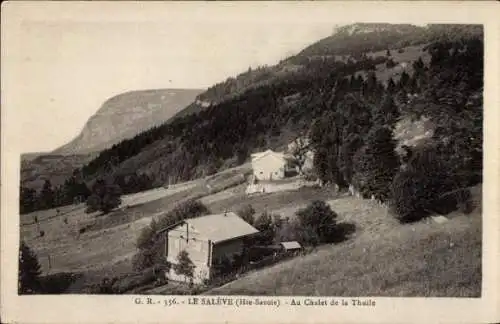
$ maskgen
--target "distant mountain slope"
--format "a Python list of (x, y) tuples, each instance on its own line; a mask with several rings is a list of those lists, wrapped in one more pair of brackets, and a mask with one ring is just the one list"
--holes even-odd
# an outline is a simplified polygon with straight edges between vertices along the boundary
[(37, 190), (41, 189), (45, 180), (50, 180), (52, 185), (55, 186), (62, 185), (66, 179), (70, 177), (75, 169), (80, 168), (97, 156), (97, 153), (90, 154), (70, 155), (57, 155), (45, 153), (41, 153), (34, 156), (32, 152), (21, 156), (21, 185), (27, 188), (31, 188)]
[(50, 154), (47, 152), (30, 152), (22, 154), (21, 159), (22, 163), (24, 163), (26, 161), (31, 161), (35, 159), (40, 156)]
[(288, 78), (306, 74), (310, 75), (313, 66), (319, 66), (325, 62), (334, 60), (347, 62), (348, 58), (358, 60), (363, 53), (383, 52), (388, 49), (396, 49), (425, 44), (438, 41), (454, 41), (469, 37), (482, 35), (482, 25), (468, 25), (436, 24), (424, 26), (417, 26), (409, 24), (369, 23), (357, 23), (337, 28), (332, 35), (318, 41), (305, 48), (297, 54), (285, 59), (273, 66), (263, 66), (248, 70), (235, 77), (230, 77), (224, 81), (216, 84), (197, 96), (196, 100), (184, 109), (178, 112), (174, 117), (182, 117), (199, 112), (224, 101), (233, 99), (252, 89), (276, 83)]
[(156, 125), (161, 125), (176, 113), (184, 108), (194, 101), (196, 96), (204, 90), (198, 89), (160, 89), (156, 90), (130, 91), (111, 98), (105, 102), (95, 115), (90, 118), (79, 135), (69, 143), (55, 150), (52, 154), (82, 154), (101, 151), (127, 138), (131, 138), (137, 134)]

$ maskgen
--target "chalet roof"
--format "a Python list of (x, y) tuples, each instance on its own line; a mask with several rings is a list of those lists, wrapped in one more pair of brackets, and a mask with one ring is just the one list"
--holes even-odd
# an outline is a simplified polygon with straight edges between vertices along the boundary
[(258, 233), (258, 230), (246, 222), (233, 212), (226, 212), (228, 213), (215, 214), (188, 219), (185, 220), (186, 223), (193, 227), (202, 235), (208, 239), (216, 243), (253, 234)]
[(296, 241), (290, 241), (286, 242), (281, 242), (280, 244), (287, 250), (289, 250), (300, 249), (301, 247), (300, 243), (299, 243)]
[(281, 152), (275, 152), (272, 150), (268, 149), (267, 151), (255, 153), (251, 155), (253, 161), (257, 160), (265, 156), (272, 155), (282, 159), (285, 159), (285, 154)]

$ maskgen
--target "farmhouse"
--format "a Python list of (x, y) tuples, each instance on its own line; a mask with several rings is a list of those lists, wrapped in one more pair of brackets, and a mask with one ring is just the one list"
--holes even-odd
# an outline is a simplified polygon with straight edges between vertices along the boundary
[(270, 150), (253, 154), (252, 155), (252, 163), (253, 175), (254, 179), (259, 180), (276, 180), (284, 178), (287, 164), (287, 161), (284, 153), (276, 152)]
[[(244, 239), (259, 232), (256, 229), (232, 212), (209, 215), (185, 220), (159, 232), (165, 237), (165, 252), (167, 261), (173, 265), (177, 264), (177, 257), (181, 251), (186, 251), (195, 266), (193, 283), (201, 283), (206, 279), (210, 279), (213, 274), (213, 266), (225, 258), (232, 260), (238, 255), (243, 254)], [(184, 281), (186, 278), (175, 273), (174, 267), (171, 267), (167, 277), (173, 280)]]

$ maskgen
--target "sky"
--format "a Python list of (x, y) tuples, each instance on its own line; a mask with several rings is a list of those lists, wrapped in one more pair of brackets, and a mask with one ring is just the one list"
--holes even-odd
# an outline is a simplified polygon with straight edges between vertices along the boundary
[[(203, 9), (193, 10), (160, 10), (156, 11), (122, 10), (115, 16), (84, 7), (68, 6), (56, 19), (56, 7), (41, 6), (31, 11), (26, 10), (9, 25), (1, 39), (7, 51), (2, 52), (2, 65), (7, 67), (2, 104), (9, 111), (15, 108), (19, 135), (17, 139), (22, 152), (50, 151), (69, 141), (79, 133), (89, 117), (97, 111), (105, 100), (120, 93), (132, 90), (166, 88), (205, 88), (253, 67), (266, 64), (270, 65), (299, 51), (308, 45), (331, 34), (336, 26), (330, 19), (321, 19), (314, 21), (298, 21), (284, 16), (280, 19), (263, 19), (263, 15), (229, 15), (230, 11)], [(28, 133), (30, 140), (25, 140)]]
[(66, 143), (79, 134), (86, 121), (111, 97), (127, 91), (166, 88), (205, 88), (252, 68), (265, 64), (272, 65), (317, 41), (332, 34), (335, 27), (356, 22), (423, 23), (431, 21), (450, 22), (471, 19), (467, 6), (453, 7), (453, 14), (443, 16), (442, 11), (451, 12), (445, 4), (414, 4), (411, 11), (405, 2), (340, 2), (334, 1), (312, 2), (308, 1), (288, 2), (157, 2), (70, 1), (66, 2), (11, 1), (2, 3), (2, 37), (1, 100), (2, 142), (8, 142), (9, 152), (48, 152)]

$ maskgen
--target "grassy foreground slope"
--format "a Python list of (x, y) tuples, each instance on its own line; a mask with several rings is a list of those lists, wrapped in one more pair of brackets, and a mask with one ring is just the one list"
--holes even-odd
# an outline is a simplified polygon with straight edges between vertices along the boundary
[[(229, 187), (234, 187), (242, 182), (249, 170), (248, 164), (236, 168), (230, 169), (212, 176), (170, 186), (169, 188), (159, 188), (129, 195), (122, 196), (122, 205), (107, 215), (102, 215), (98, 212), (86, 214), (84, 204), (60, 207), (59, 212), (55, 209), (38, 211), (20, 216), (20, 236), (33, 250), (37, 255), (41, 264), (43, 275), (61, 272), (104, 271), (112, 274), (117, 272), (115, 265), (119, 263), (120, 271), (131, 271), (130, 260), (136, 251), (135, 242), (142, 228), (148, 225), (153, 217), (160, 217), (179, 204), (190, 199), (199, 199), (206, 196), (214, 196), (208, 200), (215, 203), (219, 198), (217, 193)], [(38, 224), (33, 221), (38, 219)], [(42, 230), (44, 235), (39, 235)]]
[[(390, 215), (386, 209), (370, 201), (360, 200), (353, 197), (344, 197), (330, 202), (331, 206), (339, 215), (339, 222), (355, 223), (356, 231), (351, 239), (336, 245), (323, 246), (313, 253), (300, 257), (251, 273), (237, 280), (208, 292), (208, 294), (237, 295), (289, 295), (372, 296), (467, 297), (479, 297), (481, 290), (481, 249), (482, 225), (480, 208), (476, 208), (472, 214), (464, 215), (457, 212), (449, 216), (450, 220), (442, 224), (430, 220), (408, 225), (401, 225)], [(474, 188), (475, 196), (479, 197), (478, 189)]]

